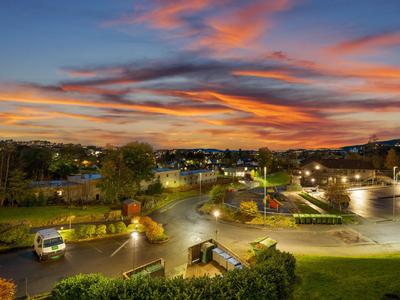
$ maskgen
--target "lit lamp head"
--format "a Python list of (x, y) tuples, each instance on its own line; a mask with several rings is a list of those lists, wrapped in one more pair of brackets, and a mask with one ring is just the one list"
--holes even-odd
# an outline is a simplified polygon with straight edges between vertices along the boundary
[(356, 178), (359, 179), (359, 175), (356, 175)]
[(306, 171), (306, 175), (309, 175), (309, 171)]
[(316, 166), (316, 169), (319, 169), (319, 166)]
[(132, 232), (131, 235), (135, 240), (138, 235), (138, 233), (136, 232)]
[(343, 178), (342, 181), (345, 182), (346, 182), (346, 178)]
[(219, 215), (219, 211), (215, 211), (214, 214), (215, 217), (218, 217)]
[(312, 178), (311, 181), (314, 182), (315, 180), (316, 179)]

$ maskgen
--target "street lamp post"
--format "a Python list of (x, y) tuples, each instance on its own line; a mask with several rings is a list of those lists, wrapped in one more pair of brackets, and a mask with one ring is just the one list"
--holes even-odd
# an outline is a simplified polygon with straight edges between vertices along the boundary
[(315, 179), (313, 178), (311, 180), (314, 188), (314, 183)]
[(393, 169), (393, 221), (397, 221), (395, 219), (395, 192), (396, 180), (395, 171), (397, 167), (398, 169), (398, 166), (394, 166)]
[(266, 228), (266, 167), (264, 167), (264, 198), (263, 202), (264, 206), (264, 228)]
[(358, 183), (359, 175), (356, 175), (357, 183), (357, 187), (358, 185)]
[(216, 219), (216, 225), (215, 223), (216, 227), (215, 231), (216, 235), (216, 241), (218, 237), (218, 227), (217, 222), (219, 214), (219, 211), (215, 211), (214, 214), (214, 215)]
[(200, 188), (199, 201), (201, 201), (201, 185), (202, 173), (200, 173)]
[(131, 235), (133, 239), (133, 266), (132, 275), (134, 274), (135, 264), (135, 244), (136, 238), (138, 235), (138, 233), (136, 232), (132, 232)]

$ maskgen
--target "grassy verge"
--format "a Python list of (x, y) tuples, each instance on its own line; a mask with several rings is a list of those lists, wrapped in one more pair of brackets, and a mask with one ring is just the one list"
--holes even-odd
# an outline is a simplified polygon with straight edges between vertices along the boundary
[[(285, 185), (290, 183), (290, 175), (286, 173), (282, 172), (278, 172), (274, 174), (266, 177), (266, 185), (267, 187), (274, 186), (280, 186)], [(255, 180), (262, 182), (261, 183), (263, 187), (264, 185), (264, 179), (260, 177)]]
[(298, 208), (302, 214), (319, 214), (319, 212), (307, 205), (300, 201), (296, 201), (295, 203)]
[(106, 206), (88, 206), (84, 209), (81, 207), (68, 208), (64, 206), (54, 206), (32, 207), (0, 207), (0, 223), (18, 222), (23, 220), (27, 221), (35, 227), (52, 220), (57, 217), (65, 215), (66, 217), (71, 213), (75, 215), (90, 215), (97, 214), (106, 213), (110, 212), (110, 208)]
[[(263, 214), (259, 213), (254, 217), (245, 216), (239, 211), (224, 207), (222, 204), (218, 205), (210, 203), (205, 203), (200, 210), (209, 215), (213, 215), (214, 211), (219, 210), (220, 214), (218, 218), (224, 220), (233, 222), (242, 223), (256, 224), (260, 225), (264, 224), (264, 218)], [(293, 228), (300, 229), (300, 227), (295, 224), (295, 219), (292, 217), (288, 217), (281, 215), (274, 215), (272, 216), (268, 215), (266, 219), (266, 225), (273, 228), (279, 228), (283, 227), (288, 228)]]
[[(324, 203), (305, 193), (300, 193), (299, 195), (311, 203), (323, 209), (329, 213), (329, 214), (340, 215), (342, 216), (342, 222), (346, 222), (357, 223), (358, 221), (358, 219), (354, 217), (350, 216), (346, 216), (345, 213), (342, 212), (329, 206), (325, 203)], [(320, 213), (318, 212), (317, 212), (318, 214)]]
[(398, 283), (398, 278), (400, 274), (400, 254), (392, 254), (390, 255), (382, 255), (360, 256), (347, 257), (327, 256), (317, 256), (311, 255), (297, 256), (297, 272), (298, 278), (295, 283), (293, 292), (290, 299), (373, 299), (386, 299), (384, 294), (392, 294), (400, 296), (400, 286)]

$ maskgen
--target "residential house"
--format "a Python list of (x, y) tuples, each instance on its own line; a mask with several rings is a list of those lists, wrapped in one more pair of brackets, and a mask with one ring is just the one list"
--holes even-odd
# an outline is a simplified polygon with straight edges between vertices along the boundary
[(337, 180), (341, 180), (350, 182), (359, 183), (375, 179), (375, 168), (371, 161), (361, 160), (339, 159), (323, 159), (311, 157), (303, 161), (300, 166), (301, 172), (301, 183), (303, 186), (322, 185), (326, 185), (332, 182), (336, 182)]

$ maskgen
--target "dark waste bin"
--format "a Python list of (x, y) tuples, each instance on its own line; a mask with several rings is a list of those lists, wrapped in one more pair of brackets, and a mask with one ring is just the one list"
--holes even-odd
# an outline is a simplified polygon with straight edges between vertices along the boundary
[(149, 272), (147, 270), (143, 270), (137, 273), (132, 275), (131, 278), (133, 279), (137, 279), (137, 278), (149, 276)]
[(149, 273), (151, 278), (160, 277), (164, 277), (164, 266), (163, 268), (162, 264), (157, 264), (153, 266), (147, 268), (147, 270)]
[(206, 242), (201, 245), (201, 250), (200, 248), (201, 254), (201, 260), (203, 263), (207, 263), (213, 260), (213, 253), (212, 251), (215, 247), (214, 243)]
[(332, 224), (332, 216), (330, 215), (326, 215), (326, 224)]
[(299, 214), (300, 222), (300, 224), (305, 224), (306, 223), (306, 219), (304, 214)]
[(317, 215), (315, 214), (310, 214), (311, 219), (311, 223), (313, 224), (317, 224)]
[(327, 221), (326, 214), (323, 214), (320, 216), (321, 220), (322, 225), (323, 224), (327, 224)]
[(305, 214), (306, 224), (311, 224), (311, 218), (310, 214)]
[(337, 216), (337, 218), (338, 224), (342, 224), (342, 216)]

